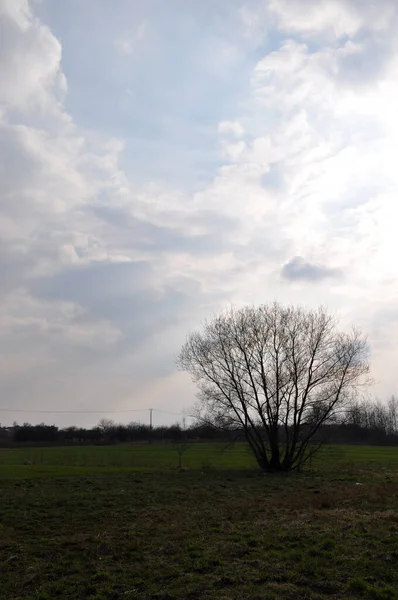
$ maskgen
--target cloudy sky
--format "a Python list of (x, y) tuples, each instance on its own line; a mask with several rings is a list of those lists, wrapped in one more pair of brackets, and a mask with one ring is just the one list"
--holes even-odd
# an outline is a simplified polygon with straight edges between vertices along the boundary
[[(338, 315), (343, 329), (354, 322), (369, 334), (375, 383), (372, 393), (383, 399), (397, 392), (398, 332), (398, 37), (398, 3), (394, 0), (99, 0), (0, 0), (0, 407), (16, 411), (0, 413), (0, 423), (28, 420), (70, 424), (91, 424), (108, 415), (120, 421), (147, 419), (147, 413), (84, 414), (80, 411), (122, 411), (152, 407), (178, 413), (193, 402), (195, 391), (186, 376), (175, 369), (174, 359), (187, 332), (220, 307), (277, 300), (313, 306), (323, 304)], [(72, 411), (68, 414), (30, 413), (25, 410)], [(158, 414), (156, 418), (166, 423), (177, 417)]]

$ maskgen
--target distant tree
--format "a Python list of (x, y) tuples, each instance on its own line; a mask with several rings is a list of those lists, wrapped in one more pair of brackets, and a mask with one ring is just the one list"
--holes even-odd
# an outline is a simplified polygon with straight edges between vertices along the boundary
[(396, 435), (398, 432), (398, 399), (393, 395), (389, 400), (387, 404), (387, 423), (388, 421), (387, 429), (388, 433)]
[(184, 453), (189, 449), (190, 445), (187, 437), (186, 422), (184, 417), (182, 429), (178, 423), (176, 424), (175, 429), (179, 431), (181, 435), (174, 441), (173, 446), (177, 453), (178, 457), (178, 468), (182, 469), (182, 461)]
[(80, 441), (80, 432), (78, 427), (74, 426), (70, 426), (68, 427), (63, 429), (61, 433), (63, 438), (66, 442), (72, 443), (76, 443)]
[(225, 311), (205, 323), (202, 331), (191, 333), (182, 348), (177, 361), (179, 368), (190, 373), (199, 390), (199, 401), (195, 409), (199, 420), (220, 428), (242, 431), (260, 467), (266, 471), (289, 471), (301, 467), (318, 448), (313, 442), (320, 427), (329, 422), (342, 410), (348, 406), (359, 386), (364, 384), (369, 369), (367, 342), (360, 332), (354, 329), (348, 333), (339, 332), (334, 318), (321, 308), (315, 311), (275, 304)]
[(18, 443), (35, 442), (57, 443), (59, 436), (59, 429), (54, 425), (47, 425), (43, 423), (36, 425), (32, 425), (29, 423), (25, 423), (22, 425), (14, 425), (12, 429), (12, 435), (13, 441)]
[(147, 441), (150, 435), (150, 430), (149, 426), (144, 424), (135, 422), (132, 422), (127, 425), (128, 431), (129, 440), (136, 442)]
[(110, 443), (114, 442), (116, 431), (116, 425), (114, 421), (110, 419), (102, 418), (99, 422), (97, 428), (100, 430), (101, 434), (102, 441), (106, 443)]
[(107, 432), (112, 431), (115, 427), (115, 423), (113, 420), (105, 418), (103, 418), (99, 421), (98, 426), (102, 431)]
[(380, 401), (370, 402), (354, 403), (350, 408), (342, 424), (345, 428), (349, 427), (349, 441), (383, 445), (386, 444), (397, 444), (398, 440), (398, 400), (393, 396), (385, 403)]
[(3, 426), (0, 423), (0, 443), (6, 444), (10, 441), (11, 437), (11, 432), (9, 427)]

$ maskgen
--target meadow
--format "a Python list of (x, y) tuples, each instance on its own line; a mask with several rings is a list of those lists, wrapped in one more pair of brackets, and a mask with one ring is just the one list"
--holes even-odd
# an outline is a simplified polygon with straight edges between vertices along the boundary
[(139, 600), (216, 599), (348, 599), (398, 600), (398, 447), (327, 446), (306, 472), (286, 475), (265, 475), (257, 470), (245, 445), (193, 444), (182, 454), (183, 469), (177, 469), (178, 455), (175, 446), (153, 445), (50, 448), (13, 448), (0, 450), (0, 598), (9, 599), (49, 600), (54, 598), (112, 600), (134, 598)]

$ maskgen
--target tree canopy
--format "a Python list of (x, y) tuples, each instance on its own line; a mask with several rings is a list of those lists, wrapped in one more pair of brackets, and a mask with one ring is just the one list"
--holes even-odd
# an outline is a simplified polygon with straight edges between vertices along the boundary
[(197, 414), (200, 419), (218, 427), (243, 431), (260, 467), (267, 471), (288, 471), (299, 468), (319, 447), (314, 441), (320, 427), (329, 422), (350, 405), (369, 370), (367, 341), (358, 329), (347, 332), (339, 331), (335, 318), (322, 308), (312, 310), (275, 304), (226, 310), (205, 322), (202, 330), (189, 334), (177, 360), (180, 369), (189, 372), (199, 388)]

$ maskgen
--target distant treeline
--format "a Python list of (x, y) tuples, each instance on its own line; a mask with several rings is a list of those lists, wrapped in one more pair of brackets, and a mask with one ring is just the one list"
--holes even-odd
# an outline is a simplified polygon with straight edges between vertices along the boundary
[[(158, 426), (152, 428), (148, 425), (133, 422), (126, 425), (116, 423), (103, 418), (96, 427), (90, 428), (72, 426), (65, 428), (59, 428), (54, 425), (24, 423), (20, 425), (15, 423), (10, 427), (0, 426), (0, 445), (7, 446), (22, 444), (81, 445), (114, 444), (161, 442), (177, 443), (183, 441), (191, 442), (244, 440), (243, 433), (238, 431), (223, 431), (204, 423), (195, 423), (187, 427), (179, 423), (168, 426)], [(323, 425), (317, 433), (317, 439), (330, 443), (343, 444), (398, 445), (398, 400), (393, 396), (387, 403), (375, 402), (361, 402), (354, 405), (337, 421)], [(284, 434), (281, 430), (281, 442)]]
[(43, 423), (36, 425), (28, 423), (19, 424), (14, 423), (12, 427), (0, 427), (0, 445), (29, 444), (38, 444), (42, 443), (58, 445), (86, 445), (161, 442), (200, 441), (221, 441), (230, 439), (230, 432), (220, 432), (213, 427), (207, 425), (184, 427), (178, 423), (168, 426), (158, 426), (152, 428), (148, 425), (133, 422), (126, 425), (107, 420), (101, 420), (99, 424), (92, 428), (86, 428), (74, 426), (59, 428), (54, 425), (47, 425)]

